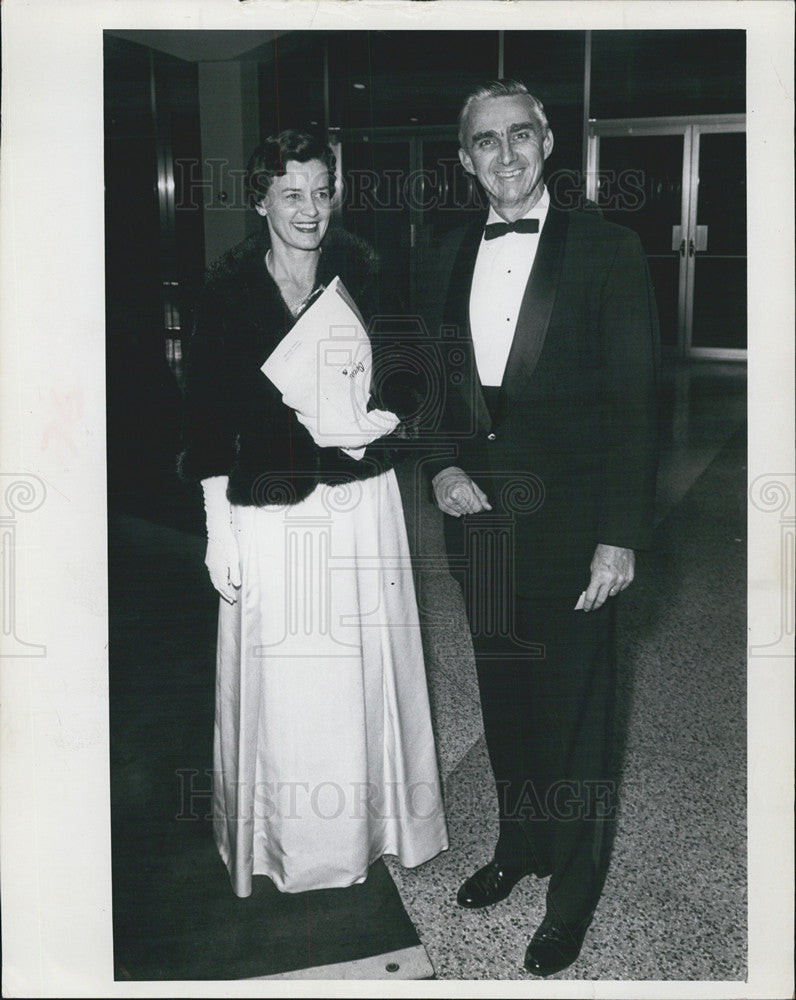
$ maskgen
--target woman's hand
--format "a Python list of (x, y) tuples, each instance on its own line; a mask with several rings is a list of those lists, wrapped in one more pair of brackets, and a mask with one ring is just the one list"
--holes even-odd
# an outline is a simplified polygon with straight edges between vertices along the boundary
[(213, 538), (208, 539), (205, 561), (213, 586), (224, 600), (231, 604), (236, 603), (241, 583), (238, 546), (231, 530), (227, 539)]
[(356, 422), (348, 426), (320, 427), (318, 417), (296, 411), (297, 418), (307, 429), (319, 447), (338, 447), (350, 451), (361, 449), (379, 438), (392, 432), (400, 422), (399, 418), (391, 412), (382, 410), (372, 410), (357, 416)]
[(238, 546), (233, 530), (231, 516), (231, 507), (226, 495), (228, 476), (216, 476), (207, 478), (201, 481), (203, 491), (208, 543), (205, 560), (213, 586), (224, 600), (231, 604), (237, 602), (237, 591), (241, 586), (240, 561)]

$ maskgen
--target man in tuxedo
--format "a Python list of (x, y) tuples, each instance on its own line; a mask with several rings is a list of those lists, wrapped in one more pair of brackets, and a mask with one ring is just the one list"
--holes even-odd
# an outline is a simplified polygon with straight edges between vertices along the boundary
[(545, 917), (528, 944), (524, 967), (540, 977), (560, 971), (576, 960), (604, 883), (616, 806), (613, 726), (615, 682), (614, 625), (617, 595), (634, 580), (634, 552), (650, 543), (656, 463), (657, 315), (644, 252), (634, 231), (606, 222), (595, 208), (564, 211), (550, 204), (542, 173), (554, 140), (541, 103), (516, 81), (495, 81), (470, 94), (460, 113), (459, 160), (485, 191), (490, 206), (487, 218), (452, 234), (441, 251), (437, 314), (447, 345), (439, 429), (443, 447), (430, 464), (435, 500), (443, 512), (449, 563), (462, 580), (475, 654), (486, 740), (498, 792), (499, 834), (492, 859), (459, 887), (458, 904), (473, 908), (498, 903), (525, 876), (549, 877)]

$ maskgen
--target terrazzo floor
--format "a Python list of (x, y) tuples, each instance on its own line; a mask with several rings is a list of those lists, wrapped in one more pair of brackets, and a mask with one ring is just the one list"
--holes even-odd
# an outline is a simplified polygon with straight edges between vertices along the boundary
[[(639, 559), (635, 583), (622, 597), (619, 615), (620, 677), (618, 711), (626, 732), (618, 829), (607, 883), (579, 960), (554, 978), (578, 980), (744, 980), (746, 973), (746, 513), (745, 368), (736, 365), (696, 364), (665, 368), (661, 405), (662, 453), (658, 484), (655, 550)], [(408, 871), (388, 857), (386, 862), (440, 980), (529, 980), (521, 965), (527, 941), (544, 915), (544, 881), (524, 879), (505, 902), (479, 911), (467, 911), (454, 904), (459, 883), (490, 858), (497, 830), (494, 786), (483, 737), (472, 653), (457, 584), (440, 569), (441, 520), (431, 503), (418, 502), (410, 472), (403, 475), (410, 542), (418, 558), (418, 594), (424, 620), (428, 675), (449, 826), (450, 850), (418, 869)]]

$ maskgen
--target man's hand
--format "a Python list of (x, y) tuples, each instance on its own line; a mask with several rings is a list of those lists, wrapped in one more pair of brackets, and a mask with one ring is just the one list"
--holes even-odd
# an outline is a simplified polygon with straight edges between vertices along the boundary
[(463, 470), (457, 467), (448, 467), (440, 472), (433, 478), (432, 483), (436, 502), (442, 512), (458, 518), (463, 514), (472, 514), (492, 509), (485, 494)]
[(584, 598), (583, 611), (598, 610), (609, 596), (614, 596), (629, 586), (634, 577), (634, 550), (598, 543), (591, 564), (591, 579)]

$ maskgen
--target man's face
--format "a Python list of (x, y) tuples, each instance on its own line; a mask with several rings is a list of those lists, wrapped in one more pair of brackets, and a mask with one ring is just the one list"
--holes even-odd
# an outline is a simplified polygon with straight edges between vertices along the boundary
[(459, 149), (459, 156), (465, 170), (478, 178), (495, 210), (508, 222), (519, 218), (535, 204), (542, 192), (544, 162), (553, 148), (553, 136), (549, 130), (545, 136), (533, 112), (532, 103), (523, 95), (485, 98), (472, 104), (464, 124), (463, 148)]

